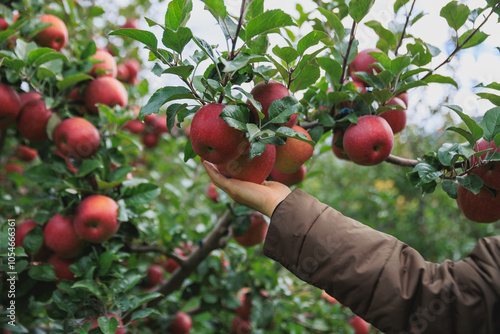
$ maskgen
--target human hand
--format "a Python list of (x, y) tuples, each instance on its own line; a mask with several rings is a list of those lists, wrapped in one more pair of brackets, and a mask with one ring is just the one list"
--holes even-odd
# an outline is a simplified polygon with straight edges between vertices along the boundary
[(270, 181), (265, 181), (261, 184), (254, 183), (231, 178), (232, 179), (227, 178), (221, 174), (219, 172), (214, 165), (206, 161), (202, 162), (213, 183), (218, 187), (229, 195), (233, 200), (254, 210), (258, 211), (267, 216), (270, 217), (278, 204), (286, 198), (291, 191), (288, 187), (278, 182)]

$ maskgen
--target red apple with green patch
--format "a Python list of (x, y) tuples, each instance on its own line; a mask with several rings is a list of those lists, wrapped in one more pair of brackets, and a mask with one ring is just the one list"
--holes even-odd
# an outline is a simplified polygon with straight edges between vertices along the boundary
[[(275, 160), (274, 168), (284, 173), (294, 173), (308, 160), (312, 157), (314, 149), (312, 145), (299, 139), (287, 138), (285, 145), (276, 146), (276, 162)], [(297, 125), (290, 127), (297, 132), (305, 135), (308, 140), (311, 140), (311, 137), (305, 129)]]
[(355, 57), (349, 66), (349, 72), (352, 79), (366, 85), (366, 83), (362, 79), (355, 75), (355, 72), (363, 72), (371, 74), (375, 71), (378, 74), (381, 70), (376, 66), (374, 66), (377, 62), (373, 56), (368, 53), (375, 52), (382, 52), (378, 49), (365, 49), (367, 50), (360, 51)]

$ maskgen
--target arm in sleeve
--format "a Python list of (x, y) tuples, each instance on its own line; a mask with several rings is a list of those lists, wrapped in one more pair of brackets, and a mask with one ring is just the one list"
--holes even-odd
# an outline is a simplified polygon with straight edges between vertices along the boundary
[(343, 215), (300, 190), (295, 190), (277, 208), (273, 215), (264, 246), (265, 255), (277, 261), (301, 279), (326, 291), (376, 327), (386, 333), (500, 333), (500, 237), (483, 238), (465, 260), (454, 263), (448, 260), (440, 264), (426, 262), (418, 252), (390, 235), (375, 230)]

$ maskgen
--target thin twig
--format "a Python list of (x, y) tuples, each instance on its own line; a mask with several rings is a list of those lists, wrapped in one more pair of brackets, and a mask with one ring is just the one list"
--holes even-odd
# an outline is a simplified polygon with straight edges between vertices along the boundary
[(416, 2), (416, 0), (413, 0), (410, 10), (406, 18), (406, 21), (402, 31), (400, 39), (397, 45), (394, 53), (396, 57), (398, 55), (398, 51), (402, 44), (409, 21)]

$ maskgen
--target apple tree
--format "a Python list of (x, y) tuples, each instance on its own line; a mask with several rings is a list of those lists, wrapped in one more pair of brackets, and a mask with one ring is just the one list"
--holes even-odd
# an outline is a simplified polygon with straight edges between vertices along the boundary
[[(448, 63), (453, 65), (462, 50), (481, 46), (488, 36), (483, 27), (500, 17), (499, 3), (489, 0), (476, 9), (452, 0), (436, 10), (449, 27), (453, 48), (443, 51), (413, 34), (412, 29), (424, 16), (410, 0), (397, 0), (390, 6), (393, 23), (373, 19), (374, 0), (313, 1), (316, 9), (308, 11), (298, 4), (294, 13), (269, 8), (265, 0), (242, 0), (236, 9), (222, 0), (200, 1), (224, 41), (203, 39), (191, 26), (196, 0), (158, 1), (132, 0), (127, 7), (115, 8), (102, 1), (0, 1), (0, 189), (2, 303), (0, 323), (5, 333), (216, 333), (220, 332), (243, 333), (366, 333), (375, 329), (323, 292), (298, 280), (261, 253), (268, 219), (238, 204), (210, 184), (200, 159), (214, 163), (224, 175), (258, 183), (270, 179), (303, 189), (350, 216), (407, 241), (429, 259), (459, 258), (467, 253), (477, 237), (496, 233), (492, 223), (500, 220), (500, 154), (500, 83), (479, 82), (477, 97), (489, 102), (489, 107), (473, 117), (460, 105), (444, 105), (436, 112), (452, 111), (460, 120), (446, 119), (444, 133), (431, 133), (407, 121), (422, 87), (444, 86), (459, 90), (457, 78), (442, 73)], [(370, 49), (364, 49), (359, 27), (370, 29), (378, 36)]]

